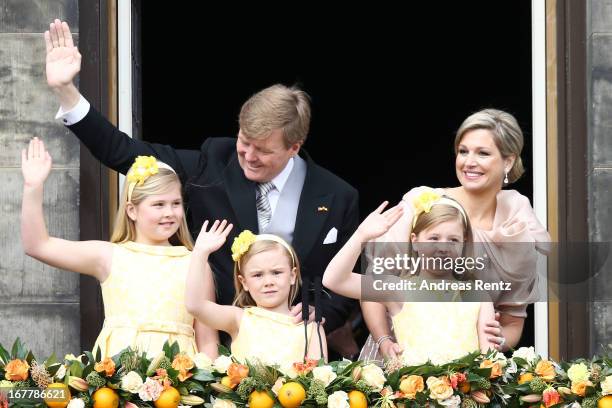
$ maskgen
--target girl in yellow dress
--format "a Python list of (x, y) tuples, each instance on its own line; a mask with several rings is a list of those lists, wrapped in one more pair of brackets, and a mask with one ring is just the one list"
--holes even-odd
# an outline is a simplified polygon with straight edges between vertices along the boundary
[(215, 221), (208, 232), (208, 220), (204, 224), (195, 244), (187, 283), (186, 302), (187, 310), (201, 322), (210, 327), (227, 332), (232, 338), (231, 349), (232, 355), (241, 362), (257, 360), (265, 364), (288, 368), (294, 363), (303, 361), (306, 348), (308, 358), (318, 359), (327, 357), (325, 334), (322, 328), (317, 329), (314, 323), (307, 324), (306, 331), (303, 322), (295, 323), (290, 311), (291, 305), (298, 292), (300, 280), (300, 268), (296, 253), (288, 243), (278, 236), (269, 234), (254, 235), (249, 231), (243, 231), (235, 240), (232, 246), (232, 256), (234, 260), (234, 279), (236, 294), (233, 306), (223, 306), (202, 298), (201, 294), (209, 290), (213, 285), (212, 272), (207, 262), (209, 255), (223, 245), (233, 225), (224, 222)]
[[(51, 158), (42, 141), (34, 138), (22, 153), (22, 171), (24, 179), (21, 232), (24, 250), (29, 255), (54, 267), (95, 277), (101, 284), (105, 315), (104, 325), (94, 347), (94, 354), (99, 349), (103, 358), (112, 356), (129, 346), (152, 357), (159, 354), (165, 341), (178, 342), (181, 350), (193, 355), (199, 349), (210, 355), (216, 356), (217, 332), (195, 322), (184, 306), (185, 283), (193, 245), (185, 222), (180, 180), (172, 168), (152, 157), (139, 156), (128, 173), (115, 223), (111, 241), (71, 241), (48, 236), (42, 209), (43, 185), (51, 170)], [(214, 298), (214, 293), (205, 294)]]
[[(392, 317), (394, 333), (405, 363), (411, 365), (423, 364), (429, 360), (435, 364), (443, 364), (477, 350), (484, 352), (494, 347), (484, 330), (486, 322), (493, 318), (494, 312), (492, 302), (458, 302), (461, 298), (461, 290), (423, 290), (422, 284), (458, 283), (453, 274), (453, 270), (440, 267), (441, 261), (436, 264), (435, 260), (457, 259), (460, 255), (465, 255), (465, 244), (471, 243), (471, 227), (465, 212), (459, 203), (449, 198), (427, 192), (415, 199), (415, 214), (412, 229), (408, 231), (410, 238), (408, 253), (411, 259), (422, 258), (430, 263), (420, 263), (429, 267), (403, 274), (402, 278), (412, 277), (405, 282), (413, 282), (412, 291), (416, 288), (422, 290), (408, 293), (416, 299), (419, 295), (423, 301), (398, 301), (391, 290), (384, 295), (389, 295), (389, 301), (382, 302)], [(351, 271), (361, 252), (361, 245), (382, 235), (402, 216), (403, 210), (400, 205), (383, 212), (386, 202), (365, 219), (354, 234), (332, 260), (324, 273), (323, 284), (340, 295), (363, 300), (362, 279), (369, 279)], [(386, 275), (387, 282), (402, 283), (399, 277)]]

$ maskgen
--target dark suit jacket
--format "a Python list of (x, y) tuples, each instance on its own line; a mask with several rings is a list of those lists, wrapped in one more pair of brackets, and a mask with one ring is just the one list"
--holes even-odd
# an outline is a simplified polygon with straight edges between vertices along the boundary
[[(218, 304), (231, 304), (234, 296), (233, 277), (233, 263), (230, 250), (234, 237), (247, 228), (257, 234), (258, 226), (255, 199), (255, 183), (246, 179), (238, 162), (235, 138), (207, 138), (199, 151), (175, 149), (168, 145), (153, 144), (135, 140), (122, 133), (92, 108), (84, 119), (69, 127), (99, 161), (109, 167), (125, 175), (137, 155), (152, 155), (174, 168), (184, 186), (187, 219), (192, 235), (196, 238), (204, 220), (226, 219), (235, 225), (223, 248), (210, 255), (209, 261), (215, 276)], [(301, 154), (307, 162), (307, 173), (300, 198), (293, 239), (293, 245), (300, 261), (302, 277), (321, 276), (330, 261), (358, 226), (358, 193), (354, 188), (330, 172), (314, 163), (310, 157), (302, 150)], [(344, 324), (355, 302), (333, 293), (331, 299), (323, 297), (323, 314), (326, 319), (326, 328), (328, 332)], [(338, 229), (337, 242), (330, 244), (322, 244), (331, 227)], [(329, 211), (321, 211), (319, 207), (326, 207)]]

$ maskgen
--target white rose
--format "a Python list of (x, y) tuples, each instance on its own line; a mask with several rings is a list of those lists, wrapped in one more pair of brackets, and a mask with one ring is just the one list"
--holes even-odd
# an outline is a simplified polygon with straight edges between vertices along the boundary
[(314, 379), (322, 381), (326, 386), (330, 384), (337, 376), (333, 371), (333, 368), (330, 366), (322, 366), (320, 367), (315, 367), (312, 371)]
[(198, 369), (205, 369), (210, 370), (212, 367), (212, 360), (204, 353), (199, 352), (193, 356), (193, 361), (195, 365)]
[(608, 375), (601, 383), (602, 394), (604, 395), (608, 395), (612, 394), (612, 375)]
[(380, 391), (383, 387), (386, 380), (385, 376), (381, 368), (374, 364), (369, 364), (364, 366), (361, 372), (361, 378), (365, 381), (367, 385), (375, 389), (375, 391)]
[(143, 385), (143, 381), (139, 374), (133, 371), (128, 372), (121, 380), (121, 389), (129, 392), (134, 394), (139, 392)]
[(223, 356), (220, 356), (214, 361), (213, 366), (214, 370), (220, 373), (226, 373), (228, 368), (231, 364), (232, 363), (232, 359), (228, 356), (221, 355)]
[(222, 399), (218, 398), (213, 401), (212, 408), (236, 408), (236, 407), (235, 403), (230, 400)]
[(517, 350), (513, 352), (512, 358), (517, 357), (521, 358), (525, 360), (530, 364), (534, 363), (537, 357), (533, 346), (529, 346), (531, 347), (522, 347)]
[(459, 408), (461, 404), (461, 399), (458, 395), (454, 395), (449, 398), (442, 400), (438, 400), (438, 404), (442, 405), (449, 408)]
[(298, 373), (293, 364), (286, 364), (282, 366), (281, 366), (279, 370), (287, 377), (291, 379), (295, 379), (298, 375)]
[(55, 378), (58, 380), (62, 380), (66, 374), (66, 369), (65, 365), (62, 364), (57, 371), (55, 375)]
[(336, 391), (328, 397), (327, 408), (350, 408), (348, 400), (348, 394), (343, 391)]
[(85, 406), (85, 404), (83, 400), (79, 398), (74, 398), (70, 400), (67, 406), (67, 408), (84, 408)]

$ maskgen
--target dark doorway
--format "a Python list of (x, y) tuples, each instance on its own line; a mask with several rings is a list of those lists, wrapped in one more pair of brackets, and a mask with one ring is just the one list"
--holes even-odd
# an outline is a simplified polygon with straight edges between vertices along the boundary
[[(455, 131), (466, 116), (480, 108), (493, 107), (509, 111), (517, 117), (526, 137), (523, 159), (528, 173), (512, 187), (531, 198), (532, 192), (531, 124), (532, 120), (531, 77), (531, 0), (516, 1), (420, 2), (394, 9), (383, 4), (357, 8), (352, 4), (343, 9), (307, 4), (270, 10), (238, 8), (219, 10), (219, 5), (188, 3), (142, 2), (138, 11), (142, 46), (142, 128), (135, 132), (148, 141), (171, 144), (176, 147), (198, 149), (205, 137), (237, 135), (237, 116), (241, 105), (251, 94), (274, 83), (298, 84), (311, 95), (313, 107), (312, 128), (305, 147), (316, 162), (342, 177), (360, 191), (362, 216), (367, 214), (385, 199), (396, 202), (411, 188), (419, 185), (456, 186), (452, 145)], [(533, 345), (533, 311), (530, 307), (521, 345)]]

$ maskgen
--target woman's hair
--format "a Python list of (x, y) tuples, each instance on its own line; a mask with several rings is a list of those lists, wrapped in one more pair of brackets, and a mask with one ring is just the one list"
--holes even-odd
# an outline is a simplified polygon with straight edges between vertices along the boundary
[(512, 183), (518, 180), (525, 172), (520, 155), (524, 145), (524, 138), (520, 127), (514, 116), (506, 112), (495, 109), (485, 109), (468, 116), (461, 125), (456, 134), (454, 145), (455, 154), (458, 154), (458, 147), (464, 135), (471, 130), (482, 129), (489, 130), (493, 136), (493, 139), (503, 158), (505, 159), (513, 155), (516, 157), (514, 163), (508, 174), (508, 182)]
[[(157, 173), (148, 177), (142, 185), (135, 185), (131, 194), (131, 198), (130, 202), (136, 207), (149, 196), (159, 194), (165, 194), (177, 185), (180, 189), (181, 184), (177, 174), (168, 169), (160, 167)], [(113, 231), (110, 242), (116, 243), (120, 243), (136, 239), (136, 231), (134, 221), (128, 217), (126, 210), (128, 199), (127, 197), (130, 183), (126, 181), (122, 192)], [(193, 249), (193, 242), (187, 226), (185, 217), (182, 217), (178, 231), (168, 241), (173, 245), (182, 245), (191, 250)]]
[[(461, 257), (473, 257), (473, 241), (472, 230), (469, 218), (464, 216), (465, 211), (462, 212), (458, 207), (462, 208), (460, 204), (455, 200), (445, 195), (444, 198), (456, 202), (457, 206), (443, 203), (438, 203), (433, 205), (429, 212), (423, 212), (415, 216), (417, 218), (411, 231), (409, 232), (417, 235), (423, 231), (442, 223), (450, 221), (459, 221), (463, 228), (463, 247)], [(409, 257), (418, 257), (418, 253), (415, 250), (409, 233), (408, 245)], [(468, 273), (457, 274), (453, 269), (453, 275), (458, 279), (462, 280), (471, 279), (471, 275)]]
[(239, 278), (247, 262), (256, 254), (277, 248), (281, 249), (289, 265), (296, 270), (296, 278), (295, 283), (291, 286), (288, 299), (288, 306), (290, 307), (297, 296), (301, 282), (300, 266), (297, 255), (292, 247), (288, 245), (286, 247), (278, 242), (270, 240), (259, 240), (252, 243), (249, 248), (234, 265), (234, 275), (235, 297), (232, 305), (241, 307), (258, 306), (248, 291), (245, 290)]

